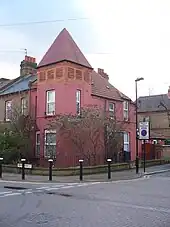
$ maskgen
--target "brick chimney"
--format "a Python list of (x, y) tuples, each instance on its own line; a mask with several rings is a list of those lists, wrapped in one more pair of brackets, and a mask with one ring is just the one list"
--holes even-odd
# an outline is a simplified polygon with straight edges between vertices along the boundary
[(107, 80), (109, 80), (109, 78), (108, 73), (107, 75), (104, 71), (104, 69), (98, 68), (98, 74), (99, 74)]
[(168, 97), (169, 100), (170, 98), (170, 86), (169, 86), (167, 95)]
[(37, 66), (36, 59), (32, 57), (28, 56), (25, 56), (25, 59), (21, 62), (20, 67), (20, 76), (23, 76), (31, 74), (35, 75), (36, 74), (36, 70)]

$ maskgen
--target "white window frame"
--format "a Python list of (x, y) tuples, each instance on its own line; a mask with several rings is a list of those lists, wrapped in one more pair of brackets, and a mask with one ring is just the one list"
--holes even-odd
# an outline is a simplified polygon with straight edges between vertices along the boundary
[(12, 115), (12, 100), (8, 100), (6, 101), (5, 102), (5, 121), (9, 121), (7, 122), (11, 121), (10, 117), (8, 116), (9, 112), (7, 107), (10, 102), (11, 113)]
[(129, 118), (129, 102), (128, 101), (124, 101), (123, 104), (123, 114), (124, 120), (128, 120)]
[[(81, 90), (77, 89), (76, 92), (76, 112), (78, 116), (81, 114)], [(78, 111), (77, 109), (77, 105), (79, 105)]]
[[(130, 133), (128, 132), (123, 132), (123, 136), (124, 150), (125, 152), (130, 152)], [(128, 146), (128, 150), (129, 151), (125, 150), (125, 146)], [(127, 141), (125, 141), (125, 136), (126, 134)]]
[[(46, 92), (46, 115), (50, 116), (51, 115), (55, 115), (55, 96), (56, 98), (55, 90), (49, 90), (47, 91)], [(50, 101), (52, 100), (49, 100), (49, 95), (52, 91), (54, 95), (54, 100)], [(51, 113), (49, 110), (49, 104), (50, 104), (54, 105), (54, 109)]]
[[(56, 135), (56, 130), (45, 130), (44, 144), (44, 157), (52, 158), (48, 156), (50, 155), (47, 155), (46, 146), (56, 146), (56, 141), (53, 143), (48, 143), (46, 142), (46, 138), (47, 136), (46, 135), (50, 133), (55, 133)], [(54, 154), (52, 154), (56, 157), (56, 153), (55, 151), (55, 156)]]
[(27, 101), (26, 97), (22, 97), (21, 100), (21, 114), (23, 115), (27, 114), (25, 112), (27, 109)]
[[(115, 103), (109, 103), (109, 113), (111, 116), (112, 118), (114, 116), (115, 112)], [(112, 107), (114, 108), (110, 108), (110, 105), (114, 106)]]
[[(37, 131), (36, 134), (36, 149), (35, 147), (36, 151), (35, 152), (36, 157), (39, 157), (40, 156), (40, 146), (41, 142), (39, 140), (39, 143), (37, 139), (38, 137), (39, 135), (40, 137), (40, 131)], [(38, 148), (39, 146), (39, 149), (37, 149)], [(41, 139), (40, 138), (40, 140), (41, 140)], [(38, 151), (39, 150), (39, 153)]]

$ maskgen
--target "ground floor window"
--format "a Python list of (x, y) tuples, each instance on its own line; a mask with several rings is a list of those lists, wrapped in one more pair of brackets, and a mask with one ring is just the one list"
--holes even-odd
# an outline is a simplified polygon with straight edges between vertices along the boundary
[(40, 156), (40, 132), (38, 132), (40, 131), (36, 132), (36, 145), (35, 152), (35, 156), (38, 157)]
[(124, 153), (125, 159), (124, 157), (125, 161), (129, 161), (131, 159), (130, 154), (130, 136), (128, 132), (124, 132), (123, 134), (124, 142)]
[(56, 156), (56, 130), (45, 130), (45, 137), (44, 152), (44, 157), (51, 158), (55, 158)]

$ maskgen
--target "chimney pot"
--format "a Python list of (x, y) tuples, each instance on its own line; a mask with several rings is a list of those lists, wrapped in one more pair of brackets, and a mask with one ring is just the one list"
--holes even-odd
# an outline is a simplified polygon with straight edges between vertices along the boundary
[(108, 73), (107, 75), (104, 71), (104, 69), (98, 68), (98, 74), (99, 74), (104, 78), (108, 80), (109, 80), (109, 78)]
[(36, 74), (36, 69), (37, 65), (36, 62), (36, 58), (31, 57), (26, 55), (24, 60), (21, 62), (20, 69), (20, 76), (23, 76), (31, 74)]

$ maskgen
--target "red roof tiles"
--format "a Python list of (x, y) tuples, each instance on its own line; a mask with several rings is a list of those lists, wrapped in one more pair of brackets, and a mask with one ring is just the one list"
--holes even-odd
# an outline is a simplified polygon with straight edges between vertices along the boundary
[[(69, 33), (66, 29), (63, 29), (57, 37), (49, 49), (46, 53), (41, 61), (38, 66), (39, 67), (45, 66), (48, 65), (66, 60), (75, 63), (92, 69), (91, 65), (89, 63), (77, 45), (74, 41)], [(126, 99), (130, 99), (118, 90), (112, 85), (108, 82), (108, 76), (104, 78), (105, 77), (99, 74), (94, 71), (92, 71), (92, 95), (94, 95), (110, 99), (119, 100)]]
[(124, 99), (130, 99), (127, 96), (122, 93), (111, 84), (110, 84), (108, 80), (99, 74), (94, 71), (92, 73), (92, 95), (94, 95), (110, 99), (120, 100), (121, 102), (122, 98)]
[(79, 48), (72, 38), (68, 31), (64, 28), (59, 34), (51, 46), (42, 59), (39, 64), (38, 67), (40, 67), (55, 63), (60, 62), (65, 60), (76, 63), (83, 66), (90, 68), (92, 68), (91, 66)]

